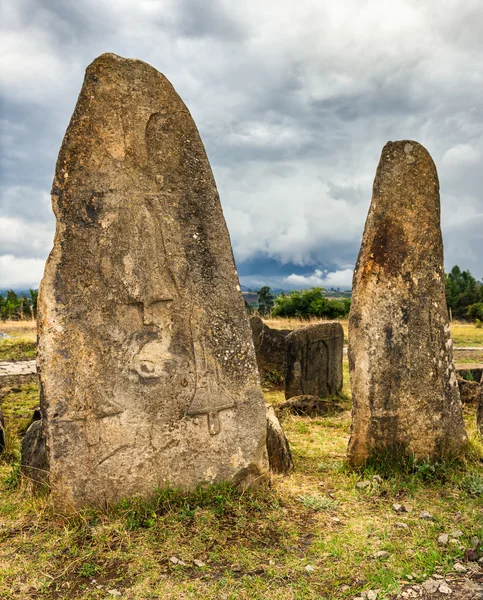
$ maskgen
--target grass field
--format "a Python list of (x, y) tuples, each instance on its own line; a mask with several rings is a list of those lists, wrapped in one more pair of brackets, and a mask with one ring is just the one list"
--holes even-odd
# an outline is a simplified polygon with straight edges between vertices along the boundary
[[(408, 576), (419, 582), (434, 573), (443, 574), (451, 569), (455, 558), (460, 558), (474, 534), (483, 540), (483, 444), (476, 436), (474, 408), (464, 411), (472, 444), (464, 462), (438, 465), (407, 465), (400, 470), (369, 469), (362, 473), (349, 470), (344, 461), (350, 426), (350, 390), (346, 363), (344, 367), (343, 413), (323, 418), (288, 417), (282, 420), (294, 454), (296, 470), (292, 475), (274, 477), (271, 488), (239, 495), (227, 486), (186, 494), (171, 490), (159, 492), (151, 503), (129, 500), (108, 511), (84, 511), (69, 519), (52, 512), (47, 493), (32, 497), (16, 466), (19, 437), (39, 396), (36, 384), (24, 384), (12, 389), (2, 402), (8, 427), (11, 431), (10, 451), (0, 467), (0, 598), (105, 599), (118, 592), (128, 599), (287, 600), (353, 598), (360, 590), (381, 589), (380, 598), (390, 598)], [(459, 543), (439, 546), (436, 539), (441, 532), (463, 531)], [(391, 508), (394, 502), (411, 504), (413, 511), (400, 515)], [(283, 399), (283, 393), (265, 390), (266, 400), (278, 405)], [(420, 520), (421, 510), (431, 511), (435, 522)], [(389, 553), (388, 559), (377, 559), (372, 556), (380, 549)], [(361, 479), (372, 482), (365, 490), (355, 487)], [(377, 474), (383, 479), (379, 484), (371, 478)], [(174, 564), (173, 557), (183, 562)]]
[(13, 361), (33, 359), (36, 355), (36, 325), (35, 321), (0, 321), (0, 331), (9, 337), (0, 340), (0, 361)]
[[(455, 346), (470, 347), (483, 346), (483, 328), (477, 328), (474, 324), (454, 321), (451, 325), (451, 336)], [(305, 326), (309, 324), (314, 324), (322, 321), (319, 319), (313, 319), (305, 320), (293, 318), (292, 319), (280, 318), (275, 318), (271, 319), (264, 319), (264, 322), (270, 327), (277, 329), (297, 329)], [(339, 320), (344, 330), (345, 344), (348, 340), (348, 320)]]

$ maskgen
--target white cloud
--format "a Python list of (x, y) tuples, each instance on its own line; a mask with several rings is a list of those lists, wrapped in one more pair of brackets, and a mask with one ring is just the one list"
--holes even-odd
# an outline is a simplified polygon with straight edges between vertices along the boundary
[(293, 274), (283, 279), (283, 281), (292, 287), (304, 288), (321, 287), (328, 289), (333, 288), (337, 288), (350, 289), (352, 285), (353, 270), (348, 268), (339, 271), (331, 272), (316, 269), (313, 274), (308, 276)]
[(45, 260), (41, 259), (26, 258), (17, 258), (12, 255), (0, 255), (0, 288), (12, 288), (17, 289), (38, 288), (41, 279), (43, 275)]
[(481, 159), (480, 151), (469, 144), (457, 144), (445, 152), (442, 158), (441, 162), (444, 167), (457, 167), (462, 165), (479, 163)]
[(25, 220), (10, 217), (0, 218), (0, 254), (12, 254), (24, 258), (33, 257), (46, 258), (52, 246), (53, 238), (53, 231), (50, 223), (29, 222)]
[[(464, 228), (477, 221), (482, 207), (483, 108), (480, 97), (483, 84), (483, 11), (478, 0), (450, 0), (443, 9), (437, 0), (367, 0), (328, 1), (312, 0), (247, 0), (239, 4), (229, 0), (140, 0), (77, 0), (74, 4), (55, 0), (10, 0), (2, 14), (2, 89), (5, 126), (1, 141), (2, 167), (9, 177), (0, 216), (13, 221), (1, 238), (0, 252), (23, 258), (46, 258), (55, 228), (46, 197), (52, 180), (55, 158), (82, 83), (84, 68), (100, 53), (110, 51), (149, 62), (169, 78), (193, 115), (209, 153), (238, 263), (270, 258), (285, 264), (343, 273), (355, 261), (371, 195), (371, 187), (381, 149), (387, 140), (414, 139), (425, 145), (436, 160), (441, 182), (443, 231), (445, 238), (447, 267), (458, 262), (462, 268), (478, 269), (483, 253), (483, 234), (475, 230), (467, 237)], [(282, 274), (266, 273), (260, 279), (282, 282)]]

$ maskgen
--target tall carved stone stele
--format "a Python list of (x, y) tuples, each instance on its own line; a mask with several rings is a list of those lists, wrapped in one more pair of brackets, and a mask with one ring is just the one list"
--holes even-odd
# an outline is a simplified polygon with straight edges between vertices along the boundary
[(59, 154), (51, 197), (58, 227), (39, 293), (39, 366), (42, 397), (41, 407), (50, 464), (50, 485), (55, 506), (64, 509), (112, 503), (129, 496), (149, 496), (157, 487), (169, 485), (185, 488), (222, 481), (247, 486), (264, 479), (268, 466), (265, 444), (266, 416), (249, 325), (240, 290), (229, 238), (212, 172), (200, 137), (190, 113), (167, 79), (146, 63), (104, 53), (87, 68), (83, 86)]
[(446, 303), (440, 213), (439, 184), (435, 165), (425, 148), (413, 141), (387, 142), (382, 152), (374, 183), (372, 201), (353, 278), (353, 291), (349, 325), (349, 359), (351, 375), (353, 410), (352, 430), (348, 451), (350, 461), (354, 464), (364, 463), (374, 454), (406, 454), (421, 459), (434, 459), (463, 450), (467, 441), (454, 365)]

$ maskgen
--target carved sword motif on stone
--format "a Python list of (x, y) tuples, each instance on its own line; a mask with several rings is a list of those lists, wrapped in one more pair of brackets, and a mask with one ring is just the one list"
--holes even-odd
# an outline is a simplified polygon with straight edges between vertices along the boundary
[(216, 435), (222, 430), (219, 416), (220, 411), (235, 407), (235, 402), (225, 387), (220, 384), (219, 372), (215, 357), (208, 352), (203, 342), (203, 333), (206, 337), (207, 332), (202, 332), (203, 322), (202, 311), (197, 310), (198, 318), (194, 323), (193, 313), (190, 321), (193, 343), (193, 349), (196, 373), (195, 390), (194, 396), (186, 412), (187, 416), (196, 416), (206, 414), (208, 421), (208, 428), (210, 435)]

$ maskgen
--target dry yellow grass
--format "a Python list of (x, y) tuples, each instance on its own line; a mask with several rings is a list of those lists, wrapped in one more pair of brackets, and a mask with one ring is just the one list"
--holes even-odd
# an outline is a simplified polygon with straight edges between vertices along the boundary
[[(459, 322), (454, 321), (451, 325), (451, 335), (455, 346), (472, 347), (483, 347), (483, 328), (478, 329), (473, 323)], [(272, 318), (263, 320), (270, 327), (276, 329), (298, 329), (307, 325), (319, 323), (328, 321), (325, 319), (317, 319), (315, 318), (306, 320), (295, 318)], [(348, 319), (339, 320), (344, 330), (345, 341), (347, 344), (348, 334)]]
[(36, 338), (36, 320), (22, 320), (20, 321), (8, 320), (6, 321), (0, 321), (0, 332), (4, 333), (11, 337), (22, 338), (28, 341), (34, 341)]
[[(268, 326), (274, 329), (289, 329), (293, 330), (308, 326), (309, 325), (331, 321), (327, 319), (312, 318), (308, 319), (292, 318), (271, 318), (269, 319), (263, 319), (264, 323)], [(344, 335), (345, 341), (347, 344), (348, 324), (348, 318), (343, 320), (339, 320), (344, 330)]]

